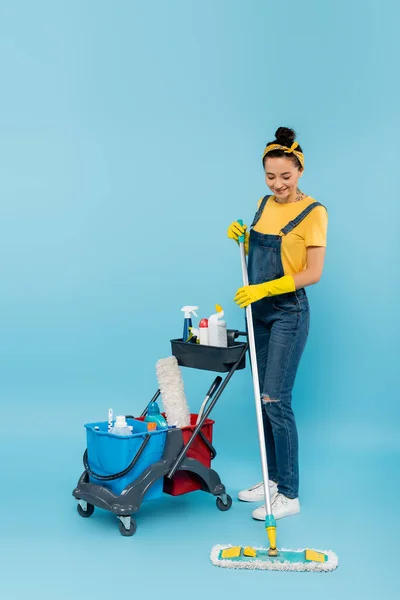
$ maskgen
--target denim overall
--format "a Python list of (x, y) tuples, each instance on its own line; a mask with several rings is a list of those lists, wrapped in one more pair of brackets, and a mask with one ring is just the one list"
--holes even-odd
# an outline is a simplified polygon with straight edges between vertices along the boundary
[[(309, 305), (305, 289), (301, 288), (296, 291), (262, 299), (252, 304), (253, 321), (263, 410), (263, 416), (268, 463), (270, 479), (278, 484), (278, 492), (289, 498), (297, 498), (299, 485), (298, 442), (296, 423), (292, 408), (292, 392), (298, 367), (307, 339), (309, 328)], [(281, 255), (282, 237), (290, 232), (315, 208), (322, 205), (316, 201), (308, 206), (292, 221), (287, 224), (278, 235), (264, 234), (257, 232), (253, 229), (260, 218), (270, 196), (265, 195), (251, 225), (248, 260), (249, 284), (257, 284), (284, 277), (284, 272)]]

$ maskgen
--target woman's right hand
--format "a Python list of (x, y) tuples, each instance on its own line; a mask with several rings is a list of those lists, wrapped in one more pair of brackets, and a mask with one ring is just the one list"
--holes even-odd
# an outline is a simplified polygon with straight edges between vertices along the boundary
[(235, 240), (237, 243), (239, 238), (243, 235), (248, 236), (247, 229), (247, 225), (244, 224), (242, 227), (238, 221), (234, 221), (229, 227), (227, 233), (229, 238)]
[(238, 243), (240, 237), (243, 235), (245, 236), (245, 240), (244, 244), (245, 250), (245, 254), (248, 255), (249, 249), (249, 241), (250, 235), (247, 229), (247, 225), (243, 224), (243, 227), (238, 221), (234, 221), (228, 228), (228, 237), (234, 240)]

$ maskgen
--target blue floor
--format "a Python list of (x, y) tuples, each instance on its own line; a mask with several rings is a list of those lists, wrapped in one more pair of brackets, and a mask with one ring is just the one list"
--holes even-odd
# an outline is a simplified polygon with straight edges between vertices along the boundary
[[(201, 492), (175, 498), (167, 496), (144, 505), (137, 516), (138, 531), (131, 539), (120, 536), (116, 521), (110, 514), (97, 509), (90, 519), (79, 518), (71, 493), (80, 474), (84, 436), (44, 439), (38, 435), (25, 437), (11, 453), (9, 440), (3, 436), (1, 442), (4, 487), (1, 496), (2, 599), (13, 600), (39, 597), (43, 600), (88, 599), (104, 600), (114, 594), (146, 594), (150, 598), (158, 598), (163, 587), (174, 598), (210, 598), (217, 592), (233, 598), (261, 597), (259, 593), (306, 599), (394, 598), (398, 577), (396, 554), (399, 528), (396, 502), (389, 501), (383, 486), (398, 470), (398, 453), (384, 449), (368, 452), (362, 447), (358, 452), (327, 440), (315, 449), (306, 435), (302, 448), (303, 477), (302, 510), (300, 514), (277, 522), (279, 545), (288, 548), (311, 547), (334, 550), (339, 555), (339, 569), (329, 574), (234, 571), (214, 567), (208, 558), (213, 544), (222, 543), (266, 545), (263, 524), (250, 519), (252, 506), (235, 500), (230, 511), (222, 513), (215, 508), (215, 499)], [(239, 448), (227, 448), (217, 456), (215, 467), (234, 498), (240, 488), (258, 480), (257, 461), (241, 460)]]

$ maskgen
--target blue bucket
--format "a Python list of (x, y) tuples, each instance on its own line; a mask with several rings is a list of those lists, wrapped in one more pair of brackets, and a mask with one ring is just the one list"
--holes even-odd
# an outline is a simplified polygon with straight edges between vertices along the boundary
[[(149, 441), (133, 469), (126, 475), (117, 479), (106, 481), (100, 480), (90, 475), (88, 481), (104, 486), (119, 496), (124, 488), (136, 480), (144, 471), (148, 467), (161, 459), (165, 447), (167, 430), (147, 431), (147, 423), (134, 419), (127, 419), (128, 425), (133, 426), (133, 435), (129, 436), (114, 435), (108, 432), (108, 422), (101, 422), (86, 424), (88, 461), (90, 469), (95, 473), (102, 476), (114, 475), (125, 470), (131, 463), (142, 444), (147, 433), (151, 436)], [(146, 501), (160, 497), (163, 493), (163, 478), (159, 478), (149, 489), (144, 497)]]

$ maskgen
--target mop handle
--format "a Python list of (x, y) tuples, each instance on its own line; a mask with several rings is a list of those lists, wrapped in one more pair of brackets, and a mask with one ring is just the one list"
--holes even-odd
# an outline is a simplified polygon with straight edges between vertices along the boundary
[[(255, 404), (256, 410), (258, 433), (260, 449), (262, 472), (264, 487), (264, 495), (266, 511), (267, 515), (272, 515), (272, 511), (269, 487), (269, 477), (266, 450), (263, 422), (258, 369), (257, 363), (254, 334), (252, 312), (251, 305), (246, 307), (246, 312), (248, 332), (248, 337), (250, 353), (253, 380)], [(238, 238), (240, 248), (242, 269), (243, 283), (244, 286), (250, 285), (249, 284), (246, 257), (244, 244), (245, 240), (245, 234)], [(243, 220), (238, 220), (239, 224), (243, 227)]]

